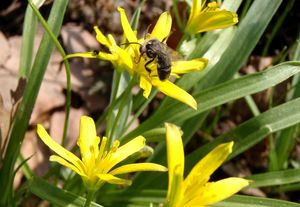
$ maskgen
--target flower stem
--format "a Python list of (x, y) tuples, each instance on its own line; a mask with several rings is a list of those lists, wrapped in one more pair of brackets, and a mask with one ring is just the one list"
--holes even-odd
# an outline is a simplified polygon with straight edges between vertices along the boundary
[(95, 193), (95, 191), (93, 190), (88, 190), (86, 198), (86, 203), (85, 201), (84, 207), (89, 207), (94, 197)]

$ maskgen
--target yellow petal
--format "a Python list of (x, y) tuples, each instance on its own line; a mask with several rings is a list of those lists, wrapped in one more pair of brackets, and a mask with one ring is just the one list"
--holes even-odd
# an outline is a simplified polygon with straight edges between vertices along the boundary
[(184, 181), (184, 185), (188, 191), (192, 192), (200, 186), (204, 185), (209, 179), (211, 175), (227, 158), (230, 153), (231, 153), (233, 145), (233, 142), (229, 142), (227, 143), (221, 144), (214, 149), (210, 152), (202, 159), (195, 165), (187, 177)]
[(248, 185), (249, 185), (249, 181), (245, 179), (232, 177), (230, 178), (225, 179), (215, 182), (207, 183), (203, 188), (197, 195), (197, 196), (187, 203), (184, 204), (187, 206), (196, 206), (201, 205), (205, 206), (210, 205), (225, 199), (236, 193)]
[(188, 24), (186, 29), (188, 33), (193, 34), (212, 30), (225, 28), (233, 25), (237, 23), (238, 19), (237, 14), (229, 11), (223, 10), (218, 11), (204, 12), (200, 13), (197, 17), (195, 17), (190, 24)]
[(87, 177), (86, 172), (83, 171), (85, 170), (80, 168), (79, 170), (75, 165), (74, 165), (69, 162), (68, 162), (64, 159), (58, 156), (54, 155), (52, 155), (49, 160), (52, 161), (58, 162), (60, 164), (72, 170), (78, 174), (79, 175), (83, 177)]
[(112, 48), (112, 52), (115, 52), (113, 53), (118, 54), (117, 62), (118, 66), (122, 67), (122, 69), (124, 69), (128, 70), (129, 73), (131, 73), (133, 66), (133, 62), (130, 54), (125, 50), (120, 48), (121, 47), (115, 46), (117, 47)]
[(206, 1), (206, 0), (203, 1), (203, 2), (200, 0), (193, 0), (192, 3), (191, 11), (190, 13), (189, 20), (188, 22), (193, 19), (195, 18), (195, 16), (201, 12), (202, 8), (204, 5)]
[(168, 170), (167, 168), (161, 165), (152, 163), (137, 163), (133, 164), (130, 164), (124, 165), (113, 170), (109, 172), (109, 173), (113, 175), (129, 173), (133, 172), (142, 171), (159, 171), (164, 172)]
[(126, 37), (129, 42), (136, 42), (138, 41), (136, 36), (129, 23), (124, 9), (120, 7), (118, 7), (118, 10), (120, 14), (121, 22), (122, 27), (124, 31), (124, 33)]
[(184, 206), (182, 202), (183, 194), (184, 190), (183, 189), (183, 178), (181, 173), (183, 170), (183, 166), (177, 166), (174, 170), (172, 174), (172, 181), (171, 186), (169, 182), (169, 184), (168, 193), (167, 191), (166, 205), (164, 206), (169, 207), (179, 207)]
[(183, 185), (179, 182), (181, 179), (181, 183), (183, 179), (184, 167), (184, 150), (181, 136), (182, 134), (181, 130), (175, 125), (173, 124), (167, 123), (165, 124), (166, 130), (166, 137), (167, 151), (168, 169), (169, 179), (168, 183), (168, 187), (167, 200), (171, 201), (175, 199), (174, 197), (173, 199), (174, 194), (176, 194), (176, 201), (179, 193), (179, 195), (181, 195), (183, 191), (178, 189), (178, 184), (182, 190), (181, 185)]
[(185, 60), (172, 62), (172, 67), (171, 72), (177, 74), (182, 74), (191, 72), (195, 71), (199, 71), (203, 69), (207, 66), (208, 60), (205, 58), (196, 58), (198, 59), (189, 60)]
[(110, 169), (117, 164), (125, 159), (132, 154), (142, 149), (145, 145), (145, 143), (146, 139), (142, 136), (138, 136), (125, 144), (118, 148), (116, 152), (113, 153), (110, 161), (109, 162), (109, 166), (108, 164), (107, 169)]
[[(182, 130), (181, 132), (180, 128), (173, 124), (169, 123), (165, 123), (166, 133), (167, 155), (169, 174), (169, 179), (172, 179), (172, 174), (176, 166), (184, 166), (184, 149), (181, 136), (182, 134)], [(181, 174), (183, 177), (183, 168)]]
[(111, 45), (109, 41), (105, 36), (100, 30), (97, 26), (94, 26), (94, 30), (96, 34), (96, 38), (99, 43), (104, 45), (108, 47), (108, 49)]
[(104, 60), (110, 61), (110, 62), (114, 63), (118, 60), (119, 56), (116, 54), (111, 54), (107, 53), (99, 52), (97, 56), (97, 58)]
[(140, 76), (140, 88), (142, 88), (144, 90), (143, 95), (145, 98), (148, 98), (151, 92), (152, 86), (150, 82), (149, 83), (148, 79), (143, 76)]
[(163, 93), (188, 105), (194, 109), (196, 110), (197, 108), (197, 103), (195, 99), (188, 93), (176, 85), (169, 81), (167, 80), (165, 81), (155, 80), (156, 79), (152, 80), (152, 84), (159, 90)]
[(83, 52), (85, 53), (81, 53), (69, 54), (64, 57), (64, 59), (67, 59), (77, 57), (92, 58), (97, 58), (97, 53), (93, 52)]
[(107, 37), (108, 41), (109, 41), (111, 46), (116, 46), (117, 44), (114, 38), (111, 34), (108, 34)]
[(155, 26), (152, 31), (150, 36), (153, 38), (156, 38), (162, 41), (169, 36), (171, 29), (172, 24), (172, 20), (171, 15), (167, 12), (165, 12), (161, 14)]
[(118, 56), (116, 54), (112, 54), (101, 52), (95, 53), (97, 52), (83, 52), (85, 53), (81, 53), (69, 54), (64, 57), (64, 59), (75, 58), (75, 57), (92, 58), (96, 58), (109, 61), (114, 62), (117, 60), (118, 60)]
[(97, 176), (102, 180), (112, 184), (125, 185), (131, 185), (132, 181), (131, 180), (123, 179), (119, 178), (109, 174), (98, 174)]
[(80, 130), (79, 137), (77, 143), (80, 149), (82, 159), (86, 166), (94, 167), (93, 166), (93, 164), (98, 156), (99, 152), (99, 148), (100, 138), (97, 136), (96, 131), (96, 127), (94, 122), (93, 119), (87, 116), (82, 116), (80, 119)]
[(37, 127), (37, 133), (42, 140), (47, 146), (61, 157), (69, 162), (75, 166), (77, 167), (75, 168), (82, 170), (80, 171), (84, 171), (84, 167), (85, 168), (82, 162), (79, 158), (69, 151), (64, 148), (53, 140), (44, 128), (43, 126), (38, 124)]

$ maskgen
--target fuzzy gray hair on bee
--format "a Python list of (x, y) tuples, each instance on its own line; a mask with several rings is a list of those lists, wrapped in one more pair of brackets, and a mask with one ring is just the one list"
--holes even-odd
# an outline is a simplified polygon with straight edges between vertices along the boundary
[(150, 60), (147, 61), (144, 66), (146, 70), (150, 73), (151, 73), (149, 66), (153, 61), (156, 61), (157, 65), (157, 73), (160, 80), (163, 81), (169, 78), (171, 71), (171, 59), (167, 49), (167, 44), (163, 43), (164, 39), (162, 42), (156, 38), (153, 38), (146, 41), (142, 44), (141, 44), (137, 42), (133, 42), (123, 43), (126, 44), (139, 44), (140, 46), (139, 50), (140, 52), (140, 56), (138, 61), (139, 63), (141, 56), (146, 55)]

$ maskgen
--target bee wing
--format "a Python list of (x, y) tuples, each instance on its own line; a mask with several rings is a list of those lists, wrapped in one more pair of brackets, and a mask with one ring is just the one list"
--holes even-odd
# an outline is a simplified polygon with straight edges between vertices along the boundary
[(181, 60), (185, 59), (184, 58), (179, 52), (173, 49), (166, 45), (165, 44), (165, 49), (167, 54), (168, 54), (172, 61)]

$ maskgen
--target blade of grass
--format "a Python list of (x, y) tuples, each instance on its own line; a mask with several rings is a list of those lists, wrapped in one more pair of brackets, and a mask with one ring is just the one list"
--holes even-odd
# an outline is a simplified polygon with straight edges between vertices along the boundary
[[(62, 146), (65, 146), (66, 142), (67, 132), (68, 127), (70, 110), (71, 104), (71, 76), (70, 67), (69, 63), (67, 59), (64, 59), (65, 70), (66, 74), (66, 98), (65, 115), (64, 128), (62, 140)], [(38, 10), (38, 8), (29, 0), (29, 4), (33, 10), (39, 21), (47, 33), (51, 38), (59, 52), (63, 58), (67, 55), (66, 54), (63, 48), (57, 38), (52, 32), (47, 23), (42, 16)]]
[[(288, 160), (293, 148), (295, 145), (297, 137), (297, 135), (299, 132), (299, 125), (298, 125), (285, 129), (277, 135), (275, 142), (275, 152), (277, 159), (277, 161), (276, 165), (273, 163), (270, 164), (278, 167), (273, 170), (277, 170), (284, 169), (288, 166)], [(292, 88), (287, 98), (289, 100), (300, 97), (300, 75), (296, 74), (293, 78), (292, 83)], [(300, 60), (300, 33), (299, 31), (298, 38), (294, 55), (293, 60), (298, 61)]]
[(262, 140), (270, 134), (283, 129), (291, 126), (300, 122), (300, 98), (293, 100), (275, 107), (243, 123), (234, 129), (227, 133), (216, 138), (211, 142), (199, 148), (192, 153), (186, 157), (186, 168), (188, 172), (205, 154), (206, 154), (211, 150), (221, 143), (230, 141), (234, 141), (234, 146), (232, 154), (231, 153), (229, 157), (230, 159), (234, 157), (248, 149), (256, 144)]
[[(164, 197), (166, 192), (162, 190), (145, 190), (141, 192), (137, 191), (126, 192), (118, 191), (109, 193), (104, 195), (108, 198), (106, 205), (109, 206), (128, 206), (132, 203), (132, 206), (138, 205), (139, 206), (149, 206), (149, 203), (164, 203)], [(300, 205), (296, 203), (275, 199), (257, 197), (251, 196), (247, 196), (235, 195), (225, 200), (212, 205), (210, 206), (223, 207), (299, 207)]]
[(176, 102), (171, 103), (169, 107), (176, 110), (176, 114), (173, 109), (157, 112), (150, 117), (144, 122), (136, 129), (130, 133), (125, 136), (123, 141), (136, 136), (156, 127), (161, 125), (165, 122), (171, 122), (176, 124), (180, 124), (184, 121), (201, 113), (220, 105), (228, 102), (263, 90), (273, 86), (287, 79), (300, 71), (300, 62), (285, 62), (287, 63), (280, 64), (262, 72), (249, 75), (236, 79), (225, 82), (214, 87), (209, 88), (198, 93), (194, 97), (199, 104), (197, 111), (191, 109), (180, 103)]
[[(110, 105), (116, 107), (110, 107), (107, 118), (106, 137), (108, 137), (108, 142), (107, 147), (110, 147), (117, 137), (121, 136), (121, 135), (126, 127), (127, 121), (130, 114), (132, 110), (132, 98), (131, 91), (134, 82), (134, 78), (130, 80), (130, 75), (125, 71), (119, 70), (115, 70), (114, 73), (111, 96)], [(145, 3), (142, 1), (136, 10), (131, 20), (131, 25), (134, 30), (137, 28), (141, 10), (141, 6)], [(115, 103), (122, 93), (126, 93), (126, 96), (123, 97), (119, 104)]]
[[(19, 76), (24, 78), (29, 76), (32, 62), (35, 34), (36, 34), (37, 23), (37, 19), (33, 12), (32, 8), (28, 5), (26, 9), (24, 21), (23, 25), (22, 40), (21, 52), (19, 68)], [(39, 8), (42, 6), (45, 0), (36, 0), (32, 2)]]
[[(23, 98), (15, 115), (10, 134), (9, 138), (10, 137), (6, 152), (5, 157), (0, 173), (0, 186), (2, 186), (2, 197), (0, 200), (0, 206), (6, 206), (11, 201), (12, 195), (13, 171), (14, 165), (18, 156), (20, 149), (29, 121), (32, 110), (48, 63), (53, 49), (54, 48), (54, 44), (48, 34), (44, 34), (34, 62), (31, 71), (28, 81), (27, 85), (26, 85)], [(68, 1), (54, 1), (49, 17), (48, 24), (52, 31), (57, 36), (59, 32), (61, 27), (64, 14)]]
[(117, 190), (119, 191), (115, 191), (109, 192), (103, 195), (104, 198), (105, 196), (105, 200), (103, 204), (105, 206), (119, 206), (122, 204), (127, 204), (126, 206), (129, 204), (144, 204), (141, 206), (149, 206), (150, 203), (154, 203), (156, 204), (163, 203), (165, 200), (166, 191), (164, 190), (149, 190), (127, 191), (123, 191)]
[[(40, 178), (34, 177), (28, 184), (29, 191), (41, 198), (48, 201), (52, 204), (60, 206), (73, 207), (81, 207), (83, 206), (85, 202), (85, 198), (78, 196), (61, 189), (54, 186), (48, 183), (42, 179)], [(102, 207), (99, 204), (92, 202), (90, 206), (93, 207)]]
[(290, 169), (292, 170), (277, 171), (265, 173), (257, 174), (248, 177), (246, 178), (254, 182), (251, 182), (249, 187), (253, 187), (256, 188), (260, 187), (273, 186), (287, 184), (293, 183), (300, 182), (300, 169)]
[(266, 56), (268, 53), (270, 45), (273, 40), (275, 36), (282, 27), (282, 25), (285, 19), (289, 13), (291, 9), (292, 9), (295, 2), (295, 0), (289, 0), (282, 14), (280, 14), (278, 19), (276, 23), (274, 24), (272, 24), (272, 31), (270, 35), (268, 37), (266, 44), (265, 44), (262, 52), (262, 56)]
[[(227, 133), (216, 138), (212, 141), (205, 145), (196, 149), (195, 151), (185, 157), (185, 173), (187, 174), (197, 162), (207, 154), (218, 145), (222, 143), (230, 141), (234, 141), (234, 147), (232, 152), (229, 157), (230, 159), (234, 157), (248, 149), (256, 144), (262, 140), (267, 136), (275, 132), (283, 129), (293, 125), (300, 122), (300, 97), (287, 103), (282, 104), (267, 111), (243, 123), (237, 127)], [(166, 175), (159, 175), (151, 174), (154, 176), (149, 177), (143, 176), (143, 173), (138, 173), (134, 180), (132, 187), (135, 189), (143, 187), (151, 187), (151, 188), (159, 186), (161, 187), (164, 183), (161, 177)], [(161, 144), (156, 147), (155, 154), (147, 161), (154, 162), (165, 163), (165, 159), (161, 151), (165, 149), (165, 144)], [(162, 182), (153, 182), (158, 179)], [(183, 140), (185, 140), (185, 134), (183, 134)]]
[(293, 184), (289, 184), (281, 186), (280, 186), (279, 190), (281, 191), (279, 192), (286, 192), (299, 191), (300, 189), (300, 183), (295, 183)]
[(213, 206), (218, 207), (299, 207), (300, 205), (300, 204), (295, 203), (286, 201), (279, 200), (277, 199), (263, 198), (251, 196), (244, 196), (237, 195), (230, 197), (230, 198), (213, 205)]
[(34, 40), (36, 32), (37, 24), (37, 19), (33, 12), (32, 8), (28, 5), (26, 9), (26, 10), (23, 27), (22, 40), (21, 52), (19, 70), (19, 76), (22, 77), (28, 77), (31, 68), (33, 52), (34, 44)]

